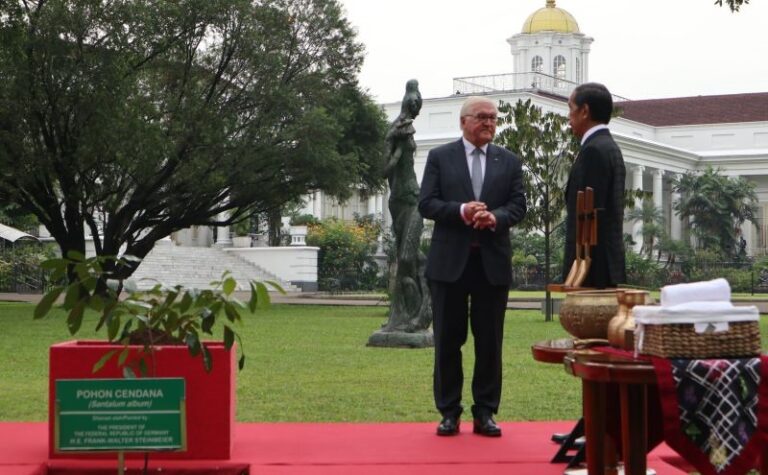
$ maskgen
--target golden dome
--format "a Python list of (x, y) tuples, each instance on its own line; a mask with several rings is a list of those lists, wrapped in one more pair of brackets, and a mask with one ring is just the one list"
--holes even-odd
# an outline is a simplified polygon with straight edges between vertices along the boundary
[(546, 0), (546, 7), (538, 9), (528, 17), (523, 26), (522, 33), (535, 33), (545, 31), (551, 31), (563, 33), (577, 33), (580, 31), (577, 23), (575, 19), (571, 14), (564, 10), (555, 6), (555, 0)]

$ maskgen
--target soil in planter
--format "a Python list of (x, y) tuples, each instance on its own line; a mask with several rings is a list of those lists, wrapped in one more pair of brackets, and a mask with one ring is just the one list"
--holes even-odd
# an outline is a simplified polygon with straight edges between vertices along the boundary
[(148, 346), (156, 345), (184, 345), (183, 341), (159, 330), (153, 329), (149, 330), (143, 329), (141, 330), (134, 330), (129, 335), (129, 344), (134, 345), (150, 345)]

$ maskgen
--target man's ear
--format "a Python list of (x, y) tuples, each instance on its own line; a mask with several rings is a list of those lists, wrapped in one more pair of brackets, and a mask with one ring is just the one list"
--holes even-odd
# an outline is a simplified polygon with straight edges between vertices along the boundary
[(585, 118), (589, 120), (591, 120), (591, 112), (589, 106), (589, 104), (585, 102), (582, 106), (582, 113), (585, 114)]

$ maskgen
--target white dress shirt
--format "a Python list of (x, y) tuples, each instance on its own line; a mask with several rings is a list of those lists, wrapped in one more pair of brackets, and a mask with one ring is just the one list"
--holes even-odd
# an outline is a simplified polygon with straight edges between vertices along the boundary
[[(486, 160), (488, 144), (478, 147), (471, 143), (466, 138), (462, 137), (462, 141), (465, 149), (465, 157), (470, 175), (472, 174), (472, 162), (474, 158), (471, 153), (477, 148), (481, 150), (480, 158), (482, 173), (484, 178), (486, 167)], [(466, 220), (464, 212), (465, 204), (460, 205), (460, 215), (462, 219), (468, 225), (472, 224), (472, 220)]]

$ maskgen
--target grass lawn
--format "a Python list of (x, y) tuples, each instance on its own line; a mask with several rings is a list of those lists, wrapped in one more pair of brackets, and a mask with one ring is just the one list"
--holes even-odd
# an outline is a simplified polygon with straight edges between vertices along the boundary
[[(365, 347), (366, 340), (386, 319), (386, 309), (379, 307), (337, 307), (273, 305), (269, 310), (249, 316), (242, 331), (247, 358), (245, 369), (238, 374), (238, 421), (433, 421), (438, 417), (433, 405), (431, 383), (433, 350), (382, 349)], [(530, 357), (530, 344), (535, 341), (566, 335), (557, 322), (544, 323), (541, 313), (530, 311), (514, 311), (507, 314), (504, 356), (504, 390), (499, 420), (573, 419), (579, 415), (580, 392), (578, 383), (559, 366), (537, 363)], [(0, 302), (0, 384), (0, 421), (44, 421), (47, 417), (47, 382), (48, 348), (52, 343), (70, 340), (62, 314), (56, 313), (44, 320), (32, 320), (32, 304)], [(91, 316), (84, 324), (80, 339), (104, 338), (90, 332), (96, 319)], [(471, 374), (472, 352), (464, 352), (467, 375)], [(465, 389), (465, 405), (471, 404), (468, 380)]]
[[(386, 309), (379, 307), (340, 307), (273, 305), (269, 310), (249, 316), (242, 331), (247, 358), (245, 369), (238, 374), (238, 421), (436, 421), (437, 414), (433, 406), (431, 383), (433, 349), (415, 350), (371, 348), (365, 346), (367, 339), (386, 319)], [(504, 383), (501, 408), (498, 416), (499, 420), (560, 420), (577, 418), (580, 412), (580, 384), (559, 366), (533, 362), (529, 346), (535, 341), (566, 336), (558, 322), (545, 322), (538, 311), (509, 311), (507, 315), (504, 344)], [(0, 418), (4, 421), (45, 421), (47, 416), (48, 345), (70, 339), (61, 312), (43, 320), (32, 320), (32, 304), (0, 302)], [(104, 338), (89, 332), (96, 320), (91, 315), (78, 339)], [(466, 375), (471, 375), (471, 340), (465, 356)], [(464, 398), (467, 408), (472, 403), (467, 379)], [(768, 335), (764, 318), (762, 335)]]

